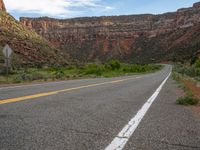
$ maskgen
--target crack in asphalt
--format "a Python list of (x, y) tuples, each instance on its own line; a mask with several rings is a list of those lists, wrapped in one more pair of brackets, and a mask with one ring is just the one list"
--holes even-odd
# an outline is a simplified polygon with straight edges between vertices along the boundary
[(198, 146), (194, 146), (182, 144), (171, 143), (164, 141), (158, 141), (160, 142), (167, 145), (171, 145), (180, 147), (184, 147), (191, 148), (200, 149), (200, 147)]
[(77, 132), (75, 133), (88, 134), (98, 136), (104, 136), (108, 137), (108, 135), (100, 133), (96, 133), (88, 131), (83, 131), (75, 129), (68, 129), (66, 130)]

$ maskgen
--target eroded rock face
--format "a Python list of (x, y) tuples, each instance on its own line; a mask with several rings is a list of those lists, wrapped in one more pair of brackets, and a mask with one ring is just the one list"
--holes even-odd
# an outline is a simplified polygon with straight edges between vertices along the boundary
[(3, 0), (0, 0), (0, 11), (6, 11), (6, 10)]
[[(177, 12), (171, 13), (167, 13), (160, 15), (153, 15), (149, 14), (143, 15), (118, 16), (108, 17), (102, 17), (80, 18), (61, 20), (49, 18), (21, 18), (20, 21), (26, 26), (33, 29), (53, 44), (58, 48), (61, 49), (69, 54), (73, 60), (84, 62), (97, 60), (104, 61), (113, 58), (120, 59), (125, 61), (142, 62), (160, 62), (172, 60), (180, 53), (173, 52), (177, 49), (170, 50), (176, 46), (174, 41), (184, 39), (178, 39), (189, 30), (197, 32), (196, 28), (200, 23), (200, 3), (196, 3), (190, 8), (179, 9)], [(193, 51), (188, 50), (188, 51), (183, 53), (187, 56), (180, 57), (181, 61), (186, 58), (191, 58)], [(188, 33), (185, 38), (187, 39), (187, 36), (193, 36)], [(190, 45), (189, 41), (187, 47), (191, 46)], [(148, 45), (148, 51), (146, 46), (146, 45)], [(178, 50), (181, 47), (177, 47)]]

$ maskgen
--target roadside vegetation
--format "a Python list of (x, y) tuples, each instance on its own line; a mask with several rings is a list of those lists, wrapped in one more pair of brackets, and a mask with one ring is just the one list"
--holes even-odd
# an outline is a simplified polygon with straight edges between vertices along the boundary
[(116, 60), (112, 60), (104, 64), (96, 64), (90, 63), (92, 64), (78, 65), (72, 65), (65, 67), (57, 67), (35, 68), (13, 68), (13, 69), (9, 75), (8, 82), (4, 72), (1, 72), (0, 77), (0, 84), (13, 83), (33, 82), (34, 81), (50, 81), (63, 80), (72, 79), (85, 78), (106, 77), (114, 77), (119, 76), (136, 74), (143, 73), (147, 73), (154, 72), (162, 68), (162, 66), (161, 65), (149, 64), (144, 65), (132, 64), (125, 64), (120, 62)]
[(198, 105), (200, 101), (200, 64), (200, 59), (197, 59), (195, 63), (191, 65), (176, 64), (173, 69), (173, 78), (178, 82), (180, 87), (184, 90), (185, 94), (186, 95), (177, 99), (177, 104), (184, 105)]
[(177, 100), (177, 104), (184, 105), (197, 105), (199, 101), (198, 99), (193, 96), (187, 95), (186, 96), (178, 98)]

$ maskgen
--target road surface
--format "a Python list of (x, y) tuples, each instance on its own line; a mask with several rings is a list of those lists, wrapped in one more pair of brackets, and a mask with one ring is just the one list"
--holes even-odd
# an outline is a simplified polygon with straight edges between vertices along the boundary
[(176, 99), (184, 93), (176, 87), (175, 82), (170, 78), (171, 66), (166, 66), (161, 71), (150, 74), (111, 78), (87, 79), (30, 85), (26, 85), (11, 87), (4, 87), (0, 88), (0, 149), (3, 150), (105, 150), (121, 149), (128, 150), (136, 149), (153, 150), (160, 149), (181, 150), (200, 149), (200, 117), (189, 107), (179, 106), (175, 104)]

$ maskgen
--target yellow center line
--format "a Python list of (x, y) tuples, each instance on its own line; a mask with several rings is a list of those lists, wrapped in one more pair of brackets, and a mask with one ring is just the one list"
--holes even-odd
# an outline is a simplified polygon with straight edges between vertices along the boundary
[(43, 97), (47, 96), (54, 95), (58, 94), (62, 92), (66, 92), (70, 91), (77, 90), (85, 88), (93, 87), (107, 84), (113, 84), (125, 81), (132, 79), (134, 78), (129, 78), (127, 79), (117, 80), (113, 81), (100, 83), (88, 85), (76, 87), (75, 88), (71, 88), (55, 91), (43, 93), (40, 93), (31, 95), (25, 96), (14, 98), (7, 99), (1, 100), (0, 101), (0, 105), (4, 104), (17, 102), (26, 100), (31, 99), (40, 98), (38, 97)]

